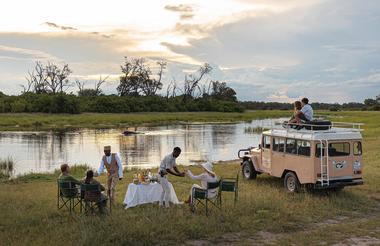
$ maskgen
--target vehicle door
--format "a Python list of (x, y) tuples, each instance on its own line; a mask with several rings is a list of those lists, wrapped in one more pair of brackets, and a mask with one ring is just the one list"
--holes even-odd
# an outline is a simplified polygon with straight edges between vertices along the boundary
[(262, 152), (261, 150), (262, 157), (261, 155), (262, 163), (262, 170), (269, 173), (271, 172), (271, 136), (267, 135), (263, 135), (262, 140)]

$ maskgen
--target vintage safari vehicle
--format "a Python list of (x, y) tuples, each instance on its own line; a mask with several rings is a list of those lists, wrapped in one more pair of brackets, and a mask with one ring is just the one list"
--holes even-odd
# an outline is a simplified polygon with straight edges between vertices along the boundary
[(294, 129), (288, 125), (283, 128), (273, 128), (262, 133), (261, 144), (256, 148), (241, 149), (237, 155), (243, 160), (241, 164), (243, 176), (247, 179), (255, 179), (258, 174), (265, 173), (275, 177), (283, 178), (286, 190), (290, 192), (296, 192), (300, 190), (301, 185), (309, 188), (318, 189), (334, 189), (339, 190), (346, 186), (363, 184), (362, 173), (362, 137), (360, 128), (361, 124), (351, 123), (331, 123), (327, 126), (313, 125), (309, 124), (296, 127), (304, 129)]

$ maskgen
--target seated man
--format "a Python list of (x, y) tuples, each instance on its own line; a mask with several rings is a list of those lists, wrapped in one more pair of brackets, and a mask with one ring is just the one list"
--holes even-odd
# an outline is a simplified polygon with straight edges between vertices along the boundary
[[(88, 170), (86, 173), (86, 177), (83, 181), (84, 184), (95, 184), (99, 185), (100, 191), (105, 191), (105, 188), (100, 182), (95, 179), (94, 178), (94, 173), (92, 170)], [(100, 212), (103, 213), (105, 208), (107, 204), (107, 196), (103, 194), (103, 192), (99, 194), (97, 193), (93, 195), (96, 196), (100, 195), (99, 199), (99, 203), (97, 203)]]
[(301, 112), (303, 113), (303, 117), (301, 117), (301, 120), (308, 122), (313, 120), (313, 110), (310, 104), (309, 105), (309, 100), (306, 98), (304, 98), (301, 100), (302, 106)]
[(70, 172), (70, 168), (68, 164), (62, 164), (60, 168), (61, 170), (61, 174), (58, 179), (60, 183), (61, 182), (71, 182), (72, 187), (70, 187), (70, 190), (62, 190), (62, 194), (67, 195), (72, 195), (75, 190), (74, 191), (75, 185), (79, 185), (81, 184), (80, 181), (79, 181), (69, 174)]

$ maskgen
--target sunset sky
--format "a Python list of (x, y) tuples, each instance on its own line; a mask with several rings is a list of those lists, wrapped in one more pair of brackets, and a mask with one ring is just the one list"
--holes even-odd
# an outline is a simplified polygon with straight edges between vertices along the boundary
[(193, 71), (205, 61), (215, 67), (209, 78), (225, 81), (236, 90), (239, 100), (288, 101), (305, 96), (313, 101), (326, 102), (337, 102), (360, 101), (380, 94), (380, 0), (225, 0), (190, 0), (186, 1), (146, 0), (131, 1), (127, 0), (81, 0), (51, 1), (3, 0), (0, 9), (0, 91), (9, 94), (19, 94), (26, 74), (36, 60), (45, 62), (68, 63), (73, 71), (71, 79), (87, 80), (89, 88), (100, 75), (109, 75), (109, 82), (104, 88), (105, 93), (115, 93), (124, 56), (144, 57), (153, 64), (155, 60), (166, 59), (169, 65), (164, 80), (164, 88), (173, 78), (180, 84), (185, 74)]

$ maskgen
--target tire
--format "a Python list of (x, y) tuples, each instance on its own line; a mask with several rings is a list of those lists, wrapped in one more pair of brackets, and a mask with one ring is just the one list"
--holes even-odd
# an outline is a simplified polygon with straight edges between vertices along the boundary
[(247, 160), (243, 162), (242, 169), (242, 173), (244, 178), (248, 180), (249, 179), (256, 179), (257, 173), (257, 172), (254, 167), (251, 161)]
[(292, 193), (301, 191), (300, 190), (300, 183), (295, 173), (293, 172), (287, 172), (284, 178), (284, 186), (287, 192)]

